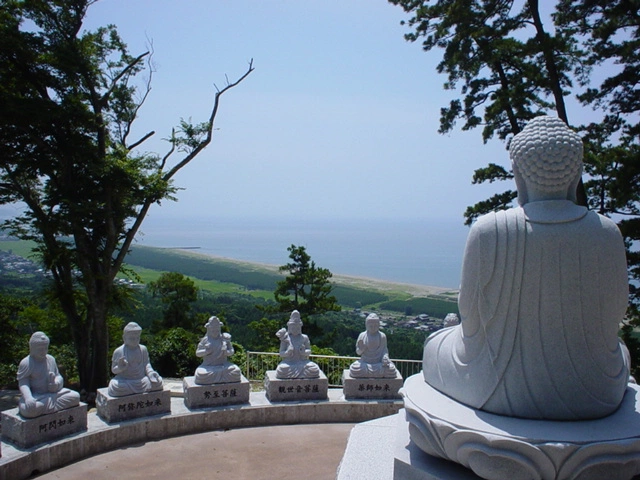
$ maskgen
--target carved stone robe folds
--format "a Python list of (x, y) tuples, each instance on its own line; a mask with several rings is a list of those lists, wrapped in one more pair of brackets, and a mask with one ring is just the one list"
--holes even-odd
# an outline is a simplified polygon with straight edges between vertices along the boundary
[(200, 340), (195, 354), (203, 357), (203, 363), (196, 369), (195, 376), (195, 383), (201, 385), (207, 385), (223, 383), (233, 383), (241, 381), (241, 373), (240, 368), (227, 360), (227, 355), (232, 355), (234, 351), (230, 341), (220, 337), (216, 338), (205, 336)]
[(528, 203), (524, 206), (482, 216), (471, 229), (465, 250), (459, 304), (461, 324), (435, 333), (426, 341), (423, 359), (424, 379), (433, 387), (464, 404), (493, 413), (519, 417), (563, 420), (597, 418), (610, 414), (620, 405), (627, 384), (629, 372), (617, 335), (627, 304), (628, 287), (624, 245), (618, 227), (610, 220), (564, 199)]
[(311, 348), (308, 336), (304, 334), (294, 335), (287, 334), (281, 342), (280, 349), (280, 355), (283, 359), (278, 365), (276, 371), (276, 378), (281, 379), (287, 379), (308, 378), (306, 379), (318, 378), (320, 374), (320, 370), (317, 364), (309, 360), (307, 351)]
[(125, 358), (128, 363), (128, 367), (111, 379), (108, 389), (109, 395), (117, 397), (149, 392), (150, 391), (162, 390), (163, 386), (162, 381), (154, 382), (147, 376), (153, 372), (153, 370), (150, 364), (148, 350), (143, 344), (137, 347), (131, 348), (126, 345), (122, 345), (115, 350), (112, 357), (112, 371), (116, 372), (118, 363), (121, 358)]

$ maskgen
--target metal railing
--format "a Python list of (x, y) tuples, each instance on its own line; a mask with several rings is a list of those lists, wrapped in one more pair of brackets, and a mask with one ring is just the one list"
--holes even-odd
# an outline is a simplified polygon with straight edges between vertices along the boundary
[[(279, 354), (275, 352), (260, 352), (246, 351), (246, 365), (245, 374), (248, 380), (255, 386), (262, 385), (267, 370), (275, 370), (280, 360)], [(318, 355), (311, 354), (309, 359), (316, 363), (328, 378), (329, 382), (329, 387), (336, 388), (342, 387), (342, 380), (343, 370), (347, 369), (358, 357)], [(410, 376), (420, 372), (422, 368), (422, 361), (417, 360), (395, 359), (392, 360), (398, 370), (405, 379)]]

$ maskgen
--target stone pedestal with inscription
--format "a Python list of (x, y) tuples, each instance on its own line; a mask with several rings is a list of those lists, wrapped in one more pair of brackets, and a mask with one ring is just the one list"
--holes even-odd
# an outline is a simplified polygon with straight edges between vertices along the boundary
[(81, 403), (77, 406), (29, 419), (23, 418), (18, 412), (18, 408), (2, 411), (2, 438), (22, 448), (28, 448), (76, 433), (87, 429), (87, 403)]
[(184, 399), (185, 404), (189, 409), (198, 408), (213, 407), (236, 404), (248, 403), (250, 396), (250, 382), (242, 374), (240, 382), (205, 385), (196, 385), (194, 376), (184, 377), (183, 381)]
[(312, 400), (324, 400), (328, 399), (328, 380), (325, 374), (321, 370), (318, 378), (278, 379), (275, 370), (266, 371), (264, 383), (267, 398), (271, 401), (289, 401)]
[(167, 389), (145, 393), (131, 395), (120, 397), (113, 397), (108, 394), (107, 388), (102, 388), (97, 391), (96, 403), (98, 415), (108, 423), (116, 422), (171, 412), (171, 392)]
[(403, 376), (397, 371), (396, 376), (392, 378), (352, 378), (348, 369), (344, 369), (342, 378), (344, 395), (346, 400), (353, 399), (401, 399), (399, 391), (403, 384)]

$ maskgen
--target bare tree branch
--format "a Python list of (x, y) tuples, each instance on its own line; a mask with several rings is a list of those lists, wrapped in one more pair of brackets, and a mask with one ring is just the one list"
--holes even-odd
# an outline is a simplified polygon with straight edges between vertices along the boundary
[(116, 86), (118, 81), (124, 76), (145, 57), (151, 53), (148, 51), (141, 54), (137, 57), (124, 68), (112, 81), (111, 85), (107, 91), (103, 94), (99, 100), (101, 106), (104, 106)]
[(140, 139), (136, 142), (126, 147), (128, 151), (132, 150), (137, 147), (149, 138), (155, 134), (155, 131), (151, 131), (145, 135)]
[[(150, 53), (147, 59), (147, 62), (149, 74), (146, 81), (145, 91), (143, 96), (134, 109), (131, 117), (127, 123), (124, 135), (122, 137), (122, 144), (126, 145), (126, 140), (130, 132), (132, 123), (134, 122), (138, 115), (140, 109), (146, 101), (152, 89), (151, 85), (153, 74), (155, 71), (152, 60), (154, 52), (153, 43), (152, 39), (148, 39)], [(151, 136), (155, 132), (151, 132), (151, 134), (144, 137), (137, 142), (135, 142), (133, 147), (128, 147), (129, 151), (142, 143)]]
[(218, 110), (221, 96), (227, 91), (241, 83), (254, 70), (253, 63), (253, 59), (251, 59), (247, 71), (237, 80), (231, 83), (227, 82), (227, 85), (222, 89), (217, 91), (214, 98), (214, 103), (209, 120), (209, 126), (206, 138), (200, 142), (196, 148), (181, 161), (162, 176), (164, 180), (169, 180), (181, 169), (185, 166), (192, 160), (211, 142), (212, 134), (214, 127), (214, 123)]

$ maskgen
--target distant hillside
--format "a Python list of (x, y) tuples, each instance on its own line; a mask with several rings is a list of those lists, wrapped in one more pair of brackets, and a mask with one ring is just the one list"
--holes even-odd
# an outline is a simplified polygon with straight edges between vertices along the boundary
[[(285, 277), (278, 271), (277, 266), (233, 260), (200, 254), (185, 250), (148, 247), (134, 247), (127, 258), (127, 264), (154, 270), (165, 271), (175, 271), (195, 278), (235, 284), (245, 287), (249, 291), (258, 290), (272, 292), (276, 287), (276, 283)], [(363, 278), (335, 275), (332, 279), (334, 286), (333, 293), (343, 307), (353, 308), (374, 306), (381, 309), (403, 313), (410, 310), (416, 313), (426, 313), (441, 318), (449, 312), (457, 312), (457, 292), (441, 288), (402, 284)]]
[[(146, 281), (156, 279), (160, 272), (175, 271), (205, 282), (216, 282), (220, 285), (233, 285), (252, 295), (269, 298), (276, 287), (276, 283), (285, 277), (278, 271), (278, 266), (235, 260), (196, 253), (188, 250), (135, 246), (127, 257), (126, 262), (132, 269), (140, 274), (145, 273)], [(334, 275), (331, 280), (334, 285), (333, 293), (338, 300), (339, 304), (346, 308), (362, 308), (388, 310), (407, 314), (410, 310), (414, 314), (423, 313), (442, 318), (447, 312), (457, 312), (457, 292), (442, 288), (389, 282), (373, 279), (339, 275)], [(34, 243), (25, 241), (3, 240), (0, 244), (0, 251), (10, 251), (19, 256), (28, 257)]]
[[(245, 262), (199, 254), (184, 250), (147, 247), (135, 247), (131, 251), (126, 260), (129, 265), (162, 271), (175, 271), (195, 278), (235, 284), (245, 287), (249, 292), (258, 290), (272, 292), (276, 289), (276, 283), (284, 278), (276, 266), (255, 263)], [(355, 308), (362, 305), (369, 305), (390, 300), (389, 295), (373, 290), (341, 285), (336, 283), (333, 292), (341, 306)]]

